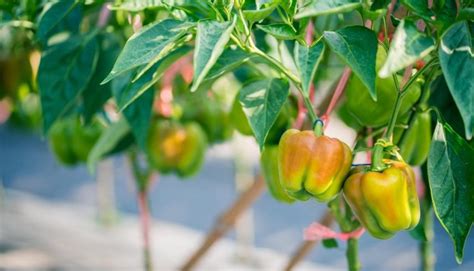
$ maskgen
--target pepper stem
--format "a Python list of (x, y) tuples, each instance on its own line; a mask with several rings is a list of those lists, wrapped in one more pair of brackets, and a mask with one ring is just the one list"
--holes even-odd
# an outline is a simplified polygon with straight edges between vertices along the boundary
[(371, 171), (381, 171), (385, 168), (385, 164), (383, 163), (384, 147), (380, 142), (377, 142), (374, 147), (372, 155), (372, 162)]
[(348, 239), (347, 244), (346, 256), (348, 264), (348, 270), (351, 271), (359, 271), (361, 268), (361, 263), (359, 262), (358, 255), (358, 239), (356, 238), (352, 238)]
[(324, 135), (324, 123), (321, 119), (317, 118), (314, 122), (313, 126), (313, 130), (316, 136), (320, 136)]

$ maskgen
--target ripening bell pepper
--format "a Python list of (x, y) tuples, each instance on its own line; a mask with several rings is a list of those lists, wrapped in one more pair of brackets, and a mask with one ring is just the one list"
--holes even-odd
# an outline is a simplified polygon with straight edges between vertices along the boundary
[(412, 229), (418, 224), (420, 217), (420, 207), (416, 191), (415, 177), (413, 171), (410, 166), (402, 162), (389, 160), (385, 162), (389, 167), (381, 172), (370, 171), (369, 167), (359, 167), (355, 168), (349, 178), (345, 181), (343, 191), (344, 197), (359, 220), (372, 236), (381, 239), (387, 239), (391, 237), (398, 231)]
[(295, 199), (291, 198), (283, 187), (280, 181), (279, 173), (278, 168), (278, 145), (267, 145), (262, 152), (260, 161), (262, 173), (266, 182), (269, 191), (272, 196), (279, 201), (289, 203), (295, 202)]
[(174, 172), (181, 177), (188, 177), (196, 173), (201, 166), (204, 160), (205, 151), (207, 146), (206, 135), (202, 128), (197, 123), (187, 123), (183, 125), (179, 123), (165, 120), (159, 120), (151, 127), (148, 139), (148, 146), (147, 150), (149, 159), (152, 166), (163, 174)]
[(316, 200), (326, 202), (332, 199), (340, 192), (344, 180), (351, 167), (352, 155), (350, 148), (344, 143), (336, 139), (322, 135), (318, 136), (312, 131), (301, 131), (294, 129), (290, 129), (285, 132), (282, 137), (279, 144), (279, 170), (282, 185), (287, 191), (290, 196), (301, 200), (306, 200), (313, 196)]
[(423, 164), (426, 160), (428, 156), (431, 142), (431, 115), (429, 111), (423, 112), (415, 112), (413, 118), (414, 118), (407, 130), (403, 129), (396, 129), (394, 132), (394, 141), (400, 150), (400, 154), (407, 163), (414, 166)]

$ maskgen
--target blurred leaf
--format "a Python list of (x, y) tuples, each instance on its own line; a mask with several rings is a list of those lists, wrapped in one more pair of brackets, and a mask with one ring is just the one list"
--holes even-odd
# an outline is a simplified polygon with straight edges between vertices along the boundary
[[(184, 22), (172, 19), (168, 19), (155, 23), (145, 27), (139, 32), (136, 33), (127, 41), (112, 70), (102, 83), (104, 84), (127, 71), (133, 70), (138, 67), (150, 67), (167, 55), (174, 49), (178, 40), (188, 33), (189, 31), (194, 25), (193, 23)], [(145, 73), (147, 69), (142, 68), (140, 72), (141, 74)]]
[(290, 26), (288, 24), (282, 23), (276, 23), (278, 24), (264, 25), (257, 25), (258, 28), (266, 33), (271, 35), (280, 40), (293, 40), (297, 39), (302, 36)]
[(194, 70), (193, 83), (191, 88), (191, 92), (195, 92), (209, 71), (216, 62), (221, 54), (222, 54), (233, 30), (236, 22), (236, 17), (234, 17), (233, 21), (229, 22), (203, 21), (198, 22), (193, 64), (194, 64)]
[(47, 39), (52, 30), (70, 13), (71, 13), (80, 2), (73, 0), (62, 0), (60, 1), (55, 1), (47, 2), (44, 7), (42, 12), (39, 16), (36, 35), (39, 40), (43, 42)]
[(395, 33), (385, 62), (379, 72), (379, 76), (382, 78), (386, 78), (390, 76), (394, 73), (413, 64), (418, 60), (428, 55), (431, 51), (435, 49), (435, 43), (433, 39), (418, 31), (416, 26), (412, 21), (402, 20), (398, 26)]
[(43, 54), (41, 60), (38, 72), (38, 83), (40, 94), (43, 116), (43, 124), (44, 132), (47, 133), (52, 124), (68, 110), (75, 103), (82, 92), (86, 87), (95, 69), (98, 57), (98, 43), (96, 37), (89, 35), (90, 36), (72, 38), (48, 48)]
[(372, 98), (376, 100), (377, 95), (376, 94), (375, 81), (376, 75), (375, 70), (376, 62), (377, 46), (378, 42), (375, 33), (370, 29), (360, 26), (350, 26), (334, 31), (325, 31), (323, 35), (326, 41), (332, 50), (333, 51), (342, 58), (342, 59), (352, 70), (359, 78), (368, 89)]
[(315, 75), (317, 68), (319, 64), (322, 59), (324, 50), (324, 43), (320, 40), (309, 47), (305, 45), (301, 45), (300, 43), (296, 43), (294, 50), (294, 56), (297, 68), (302, 82), (302, 86), (304, 94), (309, 98), (309, 89)]
[(330, 239), (324, 239), (322, 240), (322, 244), (325, 248), (329, 249), (333, 248), (337, 248), (338, 247), (338, 243), (336, 239), (332, 238), (328, 238)]
[(428, 172), (430, 188), (435, 212), (441, 224), (452, 238), (455, 248), (456, 260), (461, 264), (463, 257), (463, 251), (465, 242), (474, 221), (474, 181), (474, 149), (447, 124), (438, 122), (434, 133), (428, 161)]
[(275, 121), (285, 102), (289, 94), (289, 86), (288, 82), (281, 79), (270, 79), (255, 81), (246, 85), (240, 90), (239, 99), (242, 105), (242, 107), (248, 119), (255, 136), (260, 147), (263, 148), (264, 143), (270, 129)]
[(94, 173), (98, 162), (105, 156), (112, 151), (129, 132), (130, 128), (127, 122), (123, 117), (117, 122), (113, 123), (103, 132), (98, 140), (90, 152), (88, 157), (87, 164), (89, 172)]
[(84, 116), (87, 124), (91, 120), (94, 114), (101, 110), (104, 104), (111, 96), (111, 85), (109, 84), (102, 85), (100, 84), (104, 77), (108, 74), (121, 50), (121, 45), (117, 37), (111, 33), (105, 33), (98, 36), (100, 45), (99, 56), (96, 69), (88, 85), (82, 94), (84, 110)]
[(308, 4), (304, 6), (298, 14), (296, 14), (295, 19), (299, 19), (307, 17), (313, 17), (317, 16), (337, 13), (341, 13), (353, 11), (361, 6), (360, 0), (310, 0)]
[(448, 86), (451, 93), (464, 121), (466, 138), (471, 140), (474, 130), (474, 50), (472, 44), (472, 36), (467, 22), (459, 22), (451, 27), (442, 37), (441, 44), (439, 48), (439, 58), (442, 70)]
[(123, 110), (123, 114), (130, 125), (132, 132), (135, 137), (138, 144), (142, 149), (146, 148), (151, 117), (152, 115), (152, 106), (155, 92), (152, 85), (130, 103), (129, 102), (136, 94), (138, 89), (139, 90), (151, 80), (158, 65), (157, 63), (153, 68), (148, 71), (135, 82), (132, 82), (132, 78), (139, 71), (129, 72), (115, 79), (112, 83), (112, 92), (118, 106), (118, 107), (122, 108), (125, 104), (129, 105)]

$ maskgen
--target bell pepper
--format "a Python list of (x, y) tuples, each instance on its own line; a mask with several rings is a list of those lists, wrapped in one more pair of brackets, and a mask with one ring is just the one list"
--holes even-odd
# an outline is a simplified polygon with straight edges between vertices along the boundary
[[(365, 87), (357, 76), (352, 75), (347, 84), (345, 90), (345, 98), (338, 111), (339, 115), (344, 122), (353, 128), (358, 129), (365, 126), (370, 127), (378, 127), (388, 124), (395, 105), (397, 97), (397, 89), (392, 77), (382, 79), (378, 77), (376, 79), (376, 85), (377, 101), (373, 100), (367, 88)], [(412, 107), (419, 98), (421, 93), (420, 80), (415, 82), (406, 90), (407, 92), (403, 97), (398, 119), (402, 119)], [(377, 71), (384, 62), (386, 58), (386, 52), (380, 45), (377, 52), (377, 58), (376, 65)], [(398, 76), (400, 83), (402, 78)]]
[(187, 123), (183, 125), (176, 122), (165, 120), (159, 120), (151, 127), (148, 139), (148, 145), (147, 152), (150, 163), (157, 170), (164, 174), (173, 172), (182, 177), (188, 177), (196, 173), (201, 166), (204, 160), (205, 151), (207, 146), (206, 135), (202, 128), (196, 123)]
[(279, 167), (281, 182), (283, 186), (287, 191), (290, 196), (302, 200), (306, 200), (312, 197), (319, 201), (327, 202), (334, 198), (340, 192), (344, 180), (351, 167), (352, 155), (350, 148), (344, 143), (336, 139), (321, 135), (317, 135), (312, 131), (301, 131), (294, 129), (289, 129), (283, 135), (279, 144)]
[(76, 165), (80, 162), (86, 162), (90, 152), (102, 133), (102, 127), (98, 122), (94, 121), (89, 126), (84, 126), (78, 117), (70, 117), (68, 118), (58, 120), (52, 127), (48, 135), (49, 143), (56, 157), (62, 164), (70, 166)]
[(344, 184), (343, 193), (344, 197), (359, 220), (372, 236), (381, 239), (387, 239), (391, 237), (398, 231), (412, 229), (418, 224), (420, 217), (420, 207), (416, 191), (415, 176), (411, 167), (404, 163), (398, 161), (388, 160), (384, 163), (390, 167), (380, 172), (372, 171), (367, 167), (356, 167)]
[(400, 150), (400, 154), (407, 163), (414, 166), (423, 164), (426, 160), (428, 156), (431, 142), (431, 115), (429, 111), (422, 112), (415, 112), (413, 118), (406, 131), (403, 129), (396, 129), (394, 132), (394, 141)]
[(260, 161), (262, 173), (266, 182), (269, 191), (272, 196), (279, 201), (289, 203), (295, 202), (295, 199), (291, 198), (283, 187), (280, 181), (279, 173), (278, 168), (278, 145), (267, 145), (262, 152)]

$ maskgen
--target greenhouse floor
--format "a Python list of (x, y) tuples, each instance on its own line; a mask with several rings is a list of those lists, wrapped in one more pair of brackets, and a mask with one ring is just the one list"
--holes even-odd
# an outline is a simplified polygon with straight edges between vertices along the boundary
[[(8, 190), (4, 194), (0, 210), (0, 270), (142, 270), (139, 226), (135, 217), (123, 216), (112, 226), (100, 225), (96, 219), (94, 210), (83, 206), (63, 203), (54, 203), (26, 194)], [(203, 237), (202, 233), (182, 226), (162, 221), (153, 221), (152, 249), (155, 270), (178, 270)], [(287, 257), (270, 249), (252, 248), (247, 259), (237, 258), (238, 245), (232, 240), (221, 240), (198, 265), (196, 270), (280, 270), (286, 261)], [(295, 270), (336, 270), (308, 263), (303, 263)]]

